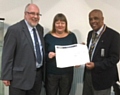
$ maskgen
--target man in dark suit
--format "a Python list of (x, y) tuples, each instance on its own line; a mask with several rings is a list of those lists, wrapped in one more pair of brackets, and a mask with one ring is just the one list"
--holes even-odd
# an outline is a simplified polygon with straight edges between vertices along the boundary
[(83, 95), (110, 95), (111, 91), (111, 87), (117, 78), (117, 69), (116, 65), (119, 60), (119, 52), (120, 48), (118, 42), (119, 44), (119, 33), (112, 29), (108, 27), (104, 24), (104, 19), (103, 14), (101, 10), (95, 9), (96, 10), (92, 10), (89, 14), (89, 20), (90, 26), (91, 26), (93, 30), (88, 33), (87, 44), (87, 45), (89, 49), (90, 61), (92, 62), (86, 63), (85, 68), (84, 78), (83, 91)]
[[(28, 4), (25, 9), (24, 16), (24, 20), (21, 21), (9, 27), (6, 34), (4, 38), (4, 43), (2, 57), (2, 77), (1, 75), (4, 84), (7, 86), (9, 86), (9, 95), (40, 95), (42, 84), (43, 75), (42, 70), (43, 72), (45, 67), (44, 60), (44, 47), (43, 32), (43, 28), (42, 26), (38, 24), (40, 17), (40, 11), (37, 5), (33, 4)], [(38, 50), (40, 55), (38, 57)], [(36, 48), (36, 44), (37, 46), (39, 48)], [(36, 36), (33, 36), (35, 35), (36, 33)], [(37, 43), (36, 41), (37, 38)], [(36, 40), (35, 38), (36, 37)]]

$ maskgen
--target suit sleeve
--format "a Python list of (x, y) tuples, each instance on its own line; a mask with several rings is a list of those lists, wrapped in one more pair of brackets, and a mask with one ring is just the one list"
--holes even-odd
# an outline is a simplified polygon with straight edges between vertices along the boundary
[(12, 71), (14, 63), (15, 52), (16, 44), (16, 39), (14, 29), (10, 27), (9, 29), (8, 27), (8, 30), (4, 38), (4, 42), (2, 56), (2, 71), (1, 76), (2, 80), (12, 80)]

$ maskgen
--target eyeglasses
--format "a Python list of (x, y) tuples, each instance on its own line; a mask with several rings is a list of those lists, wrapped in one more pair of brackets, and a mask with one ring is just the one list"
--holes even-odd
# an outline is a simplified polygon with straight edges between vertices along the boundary
[(41, 16), (43, 15), (38, 13), (32, 12), (25, 12), (33, 16), (38, 15), (36, 16)]

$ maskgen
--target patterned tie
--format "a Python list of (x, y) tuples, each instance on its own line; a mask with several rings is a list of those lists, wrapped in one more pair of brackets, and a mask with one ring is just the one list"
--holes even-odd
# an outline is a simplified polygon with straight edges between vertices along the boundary
[(91, 58), (91, 56), (94, 49), (96, 43), (98, 39), (97, 34), (96, 32), (93, 32), (92, 37), (92, 41), (89, 51), (90, 60)]
[(34, 39), (35, 43), (36, 53), (36, 59), (39, 64), (41, 63), (41, 55), (40, 48), (37, 36), (35, 28), (33, 28)]

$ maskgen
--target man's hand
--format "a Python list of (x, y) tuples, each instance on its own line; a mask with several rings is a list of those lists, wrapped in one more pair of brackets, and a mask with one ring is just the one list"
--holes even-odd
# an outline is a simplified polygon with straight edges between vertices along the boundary
[(8, 80), (3, 80), (4, 85), (9, 86), (10, 86), (10, 81)]
[(76, 65), (73, 67), (78, 68), (82, 65)]
[(88, 62), (90, 63), (86, 63), (86, 65), (85, 65), (87, 69), (91, 69), (90, 70), (94, 68), (95, 64), (94, 66), (94, 62)]

